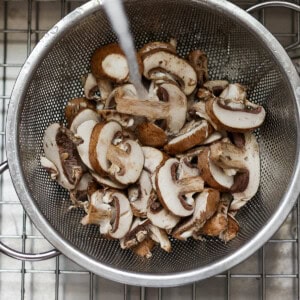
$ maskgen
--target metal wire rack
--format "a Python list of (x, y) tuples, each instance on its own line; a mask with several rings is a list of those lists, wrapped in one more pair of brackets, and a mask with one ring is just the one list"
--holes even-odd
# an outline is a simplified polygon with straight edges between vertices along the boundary
[[(116, 283), (97, 276), (80, 267), (62, 255), (46, 261), (36, 262), (22, 262), (0, 254), (0, 299), (81, 299), (176, 299), (300, 299), (300, 199), (297, 204), (283, 225), (268, 243), (246, 261), (227, 272), (206, 280), (189, 285), (173, 288), (156, 289), (152, 288), (140, 288)], [(62, 17), (86, 1), (62, 0), (1, 0), (0, 5), (0, 161), (5, 160), (5, 127), (6, 113), (13, 85), (20, 69), (33, 48), (43, 35)], [(51, 245), (44, 239), (27, 217), (14, 191), (9, 174), (5, 174), (0, 180), (0, 239), (11, 247), (20, 251), (31, 252), (41, 252), (51, 249)], [(260, 10), (254, 14), (278, 39), (297, 63), (297, 59), (300, 52), (300, 17), (298, 13), (281, 7), (275, 7)], [(250, 0), (231, 1), (245, 9), (263, 1)], [(300, 5), (300, 0), (288, 1)]]

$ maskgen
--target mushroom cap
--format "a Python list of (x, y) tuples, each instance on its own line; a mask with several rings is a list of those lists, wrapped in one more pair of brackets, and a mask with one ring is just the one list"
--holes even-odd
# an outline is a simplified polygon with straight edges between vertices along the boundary
[(178, 136), (169, 141), (169, 142), (164, 148), (165, 151), (172, 154), (182, 153), (192, 148), (197, 145), (199, 145), (206, 140), (208, 136), (212, 133), (213, 129), (209, 123), (205, 120), (200, 120), (202, 121), (194, 122), (192, 121), (190, 127), (190, 123), (187, 123)]
[(101, 47), (95, 50), (92, 56), (91, 61), (91, 69), (92, 73), (96, 79), (108, 79), (118, 83), (122, 83), (128, 81), (129, 77), (129, 70), (127, 61), (124, 53), (118, 44), (114, 43), (115, 44), (109, 44)]
[(91, 176), (100, 184), (106, 187), (123, 190), (124, 189), (128, 186), (124, 185), (123, 185), (118, 182), (114, 181), (110, 178), (106, 176), (107, 177), (104, 177), (92, 171), (91, 172)]
[(90, 120), (94, 120), (95, 122), (99, 122), (101, 118), (100, 117), (95, 111), (89, 108), (87, 108), (82, 110), (75, 116), (70, 124), (70, 129), (73, 133), (77, 133), (77, 130), (78, 126), (79, 126), (86, 121)]
[(157, 173), (156, 180), (156, 190), (160, 201), (163, 206), (174, 214), (183, 217), (188, 216), (192, 214), (194, 210), (194, 203), (189, 203), (185, 200), (184, 195), (193, 192), (198, 192), (202, 191), (204, 187), (204, 183), (202, 178), (198, 176), (194, 177), (185, 178), (177, 181), (176, 173), (179, 163), (178, 159), (170, 158), (160, 167)]
[(210, 148), (206, 148), (201, 152), (200, 153), (198, 157), (198, 167), (200, 171), (200, 173), (206, 183), (213, 188), (214, 188), (222, 192), (228, 192), (233, 185), (234, 183), (234, 176), (229, 176), (225, 173), (223, 169), (218, 166), (211, 160), (210, 155)]
[(145, 56), (143, 60), (144, 70), (143, 74), (146, 78), (151, 80), (151, 71), (152, 71), (158, 68), (161, 70), (165, 70), (166, 73), (170, 73), (174, 75), (179, 78), (182, 85), (182, 89), (185, 94), (189, 95), (193, 92), (196, 87), (197, 83), (197, 76), (195, 71), (193, 67), (185, 60), (172, 53), (165, 51), (156, 51)]
[(43, 147), (46, 158), (55, 165), (56, 169), (53, 170), (58, 172), (57, 176), (55, 176), (58, 183), (65, 188), (69, 190), (74, 189), (81, 177), (83, 172), (82, 164), (79, 156), (77, 152), (75, 144), (70, 140), (67, 134), (63, 133), (61, 125), (57, 123), (52, 123), (54, 124), (49, 125), (45, 131), (43, 141)]
[(181, 224), (176, 227), (172, 233), (173, 237), (181, 240), (185, 240), (193, 235), (193, 232), (197, 232), (204, 225), (207, 220), (213, 216), (217, 209), (220, 198), (220, 192), (214, 189), (207, 188), (200, 192), (195, 199), (195, 208), (192, 216)]
[(153, 123), (147, 122), (143, 122), (145, 123), (138, 124), (135, 130), (137, 137), (141, 143), (141, 144), (145, 146), (160, 147), (164, 146), (167, 142), (167, 136), (164, 130), (158, 126)]
[(154, 52), (161, 51), (161, 50), (175, 54), (176, 54), (176, 47), (170, 43), (165, 42), (161, 42), (153, 41), (155, 42), (150, 42), (146, 44), (144, 44), (142, 48), (138, 51), (138, 54), (143, 58), (141, 59), (145, 58), (145, 56), (150, 54)]
[(142, 171), (144, 162), (144, 157), (143, 152), (139, 144), (132, 140), (125, 140), (116, 146), (111, 144), (107, 152), (106, 156), (107, 162), (111, 164), (108, 169), (108, 173), (120, 183), (124, 185), (136, 182), (140, 175)]
[(147, 146), (143, 146), (142, 149), (144, 156), (144, 169), (153, 174), (162, 163), (169, 158), (165, 153), (155, 148)]

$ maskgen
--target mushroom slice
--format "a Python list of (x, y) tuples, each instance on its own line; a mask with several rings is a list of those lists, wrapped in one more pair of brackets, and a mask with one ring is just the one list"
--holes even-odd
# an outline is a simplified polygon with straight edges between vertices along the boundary
[(135, 130), (137, 137), (141, 143), (141, 144), (145, 146), (160, 147), (164, 146), (167, 142), (167, 136), (164, 130), (158, 126), (153, 123), (147, 122), (143, 122), (145, 123), (138, 124)]
[(192, 216), (181, 224), (176, 227), (172, 233), (173, 237), (174, 237), (180, 240), (185, 240), (193, 235), (193, 232), (198, 232), (200, 228), (204, 225), (207, 220), (213, 216), (217, 209), (220, 198), (220, 192), (214, 189), (206, 188), (195, 198), (195, 209)]
[(234, 183), (234, 177), (226, 174), (223, 169), (218, 166), (212, 161), (211, 156), (211, 152), (209, 148), (207, 148), (200, 152), (200, 153), (198, 157), (198, 167), (200, 171), (200, 173), (205, 182), (210, 186), (222, 192), (227, 192), (230, 190)]
[(57, 168), (54, 163), (47, 158), (42, 156), (40, 158), (41, 166), (49, 173), (52, 180), (56, 180), (59, 174), (59, 172)]
[(239, 148), (229, 142), (219, 142), (211, 146), (211, 156), (215, 163), (226, 168), (235, 168), (241, 170), (247, 170), (245, 174), (248, 175), (247, 185), (242, 177), (241, 182), (236, 184), (236, 186), (241, 185), (240, 192), (233, 192), (233, 200), (230, 209), (231, 211), (235, 211), (239, 209), (247, 203), (256, 193), (258, 189), (260, 180), (260, 168), (259, 147), (258, 143), (254, 134), (250, 133), (244, 133), (245, 144), (244, 148)]
[(221, 132), (215, 131), (207, 137), (202, 143), (202, 145), (208, 145), (220, 140), (224, 137), (224, 132)]
[(177, 133), (182, 128), (184, 124), (186, 119), (187, 107), (187, 101), (186, 96), (182, 92), (176, 85), (169, 83), (165, 83), (160, 85), (157, 91), (159, 98), (163, 101), (158, 101), (142, 100), (134, 98), (135, 97), (126, 96), (125, 92), (122, 87), (118, 89), (115, 94), (115, 100), (117, 104), (116, 108), (118, 112), (138, 116), (142, 116), (147, 118), (151, 120), (166, 120), (167, 129), (172, 133)]
[(129, 77), (129, 70), (127, 61), (125, 56), (122, 50), (118, 44), (109, 44), (104, 46), (97, 49), (93, 54), (91, 60), (91, 70), (96, 79), (108, 79), (114, 82), (118, 83), (122, 83), (128, 81)]
[(151, 223), (159, 228), (163, 229), (167, 232), (170, 233), (173, 228), (178, 224), (181, 218), (178, 216), (176, 216), (168, 210), (162, 206), (160, 202), (157, 198), (156, 194), (152, 192), (152, 193), (148, 201), (147, 208), (147, 217), (151, 222)]
[(147, 171), (143, 170), (137, 182), (133, 185), (129, 186), (128, 191), (128, 196), (132, 210), (134, 216), (141, 217), (146, 217), (147, 213), (147, 207), (148, 201), (151, 195), (152, 189), (153, 189), (150, 175)]
[(143, 46), (138, 52), (139, 55), (143, 58), (150, 53), (156, 52), (161, 50), (175, 54), (176, 54), (176, 46), (175, 46), (169, 42), (170, 43), (165, 42), (161, 42), (153, 41), (155, 42), (150, 42), (144, 45)]
[(105, 102), (104, 110), (105, 109), (115, 109), (116, 106), (115, 97), (116, 92), (121, 88), (124, 96), (128, 96), (128, 97), (137, 99), (137, 94), (136, 89), (133, 84), (123, 84), (120, 88), (119, 86), (112, 90)]
[(122, 249), (126, 249), (131, 248), (137, 245), (143, 241), (148, 237), (149, 232), (149, 228), (150, 220), (146, 219), (135, 218), (133, 221), (129, 231), (120, 241), (120, 245)]
[(92, 224), (101, 226), (100, 227), (100, 233), (106, 235), (112, 230), (112, 226), (111, 223), (115, 220), (115, 216), (116, 214), (115, 209), (109, 204), (103, 202), (104, 192), (103, 190), (96, 190), (90, 197), (90, 201), (87, 208), (87, 215), (81, 220), (81, 224), (84, 225)]
[(90, 159), (89, 150), (93, 130), (97, 123), (95, 120), (89, 120), (84, 122), (77, 127), (77, 136), (78, 136), (83, 139), (83, 143), (77, 146), (77, 149), (81, 159), (83, 162), (89, 169), (94, 170), (91, 163)]
[(121, 136), (122, 134), (122, 128), (120, 124), (111, 120), (110, 122), (104, 122), (96, 124), (93, 129), (91, 135), (88, 153), (91, 165), (93, 170), (98, 174), (104, 177), (106, 177), (109, 172), (110, 167), (110, 163), (107, 157), (108, 152), (112, 150), (110, 148), (113, 141), (116, 137), (120, 140), (122, 140)]
[(101, 100), (105, 102), (113, 90), (113, 86), (111, 81), (106, 79), (98, 79), (97, 81), (97, 85), (101, 96)]
[[(228, 81), (224, 80), (211, 80), (213, 81), (208, 81), (203, 84), (203, 86), (211, 92), (214, 96), (219, 97), (224, 90), (228, 87), (229, 83)], [(225, 91), (223, 95), (225, 95), (226, 92)]]
[(119, 183), (106, 176), (106, 177), (100, 175), (92, 171), (91, 172), (91, 176), (100, 184), (106, 187), (110, 188), (117, 189), (121, 190), (126, 188), (127, 186)]
[(152, 257), (152, 251), (156, 244), (156, 243), (152, 238), (148, 237), (142, 241), (132, 248), (132, 251), (139, 256), (143, 257), (148, 258), (148, 259)]
[(98, 86), (96, 78), (94, 77), (92, 73), (88, 73), (88, 74), (83, 75), (81, 79), (82, 79), (82, 84), (84, 91), (84, 95), (86, 99), (93, 100), (97, 100), (101, 98), (100, 96), (96, 94), (98, 91)]
[(180, 132), (178, 136), (169, 141), (169, 142), (164, 148), (165, 151), (172, 154), (182, 153), (190, 149), (206, 140), (208, 136), (212, 133), (213, 129), (209, 123), (206, 120), (196, 121), (192, 121), (184, 126)]
[(44, 153), (47, 160), (42, 159), (42, 165), (46, 165), (46, 169), (50, 170), (51, 176), (52, 178), (56, 177), (55, 178), (60, 185), (69, 190), (74, 189), (78, 183), (83, 173), (84, 166), (83, 166), (77, 151), (76, 146), (70, 137), (72, 135), (68, 130), (57, 123), (52, 123), (46, 130), (44, 135), (43, 144)]
[[(138, 143), (132, 140), (126, 140), (116, 145), (111, 144), (107, 149), (106, 156), (107, 161), (111, 164), (108, 169), (108, 173), (112, 176), (119, 182), (125, 185), (136, 182), (140, 175), (142, 171), (144, 162), (144, 157), (143, 152), (141, 148)], [(98, 155), (105, 155), (103, 152)]]
[(199, 100), (202, 101), (206, 101), (212, 98), (213, 98), (213, 96), (212, 92), (205, 88), (199, 88), (196, 95)]
[(85, 98), (76, 98), (68, 101), (65, 108), (65, 118), (70, 128), (74, 118), (82, 111), (88, 108), (94, 111), (96, 111), (96, 103), (93, 102), (88, 100)]
[(223, 194), (218, 205), (216, 213), (209, 219), (207, 220), (203, 226), (199, 230), (194, 232), (193, 236), (195, 239), (199, 239), (199, 236), (204, 235), (216, 237), (219, 237), (223, 232), (227, 230), (228, 224), (228, 210), (230, 205), (231, 199), (230, 195), (228, 194)]
[(99, 122), (101, 118), (100, 117), (94, 110), (87, 108), (81, 111), (75, 116), (70, 124), (70, 129), (73, 133), (77, 133), (77, 129), (80, 125), (86, 121), (91, 120), (96, 121), (94, 122)]
[(174, 214), (183, 217), (188, 216), (192, 214), (194, 210), (194, 202), (192, 198), (188, 203), (186, 200), (184, 195), (194, 192), (200, 192), (204, 189), (204, 184), (203, 179), (199, 176), (185, 178), (178, 180), (176, 174), (179, 163), (178, 159), (170, 158), (161, 166), (157, 173), (156, 180), (156, 190), (158, 194), (159, 199), (163, 206)]
[(115, 239), (120, 239), (124, 237), (129, 231), (132, 223), (133, 216), (128, 198), (122, 193), (117, 191), (111, 191), (107, 190), (103, 197), (103, 202), (109, 204), (113, 206), (115, 211), (115, 217), (112, 223), (112, 228), (108, 232), (108, 236)]
[(193, 50), (195, 51), (191, 51), (188, 55), (188, 60), (192, 66), (195, 70), (197, 75), (197, 82), (199, 86), (202, 86), (208, 79), (209, 78), (208, 73), (208, 61), (206, 53), (201, 50)]
[(143, 60), (144, 70), (143, 75), (148, 79), (152, 80), (151, 74), (153, 71), (158, 69), (166, 73), (170, 73), (180, 79), (179, 81), (182, 90), (186, 95), (190, 95), (194, 90), (197, 84), (197, 75), (193, 67), (185, 60), (181, 58), (174, 54), (170, 53), (166, 51), (156, 51), (145, 56)]
[(167, 252), (171, 252), (171, 243), (166, 232), (166, 231), (155, 226), (151, 224), (149, 224), (150, 238), (159, 244), (161, 248)]
[(228, 84), (227, 86), (222, 92), (219, 96), (221, 98), (227, 100), (231, 100), (235, 102), (239, 102), (243, 103), (246, 99), (246, 88), (240, 84), (239, 83), (235, 83), (233, 84)]
[(127, 128), (127, 127), (131, 127), (133, 126), (135, 121), (133, 117), (131, 115), (123, 114), (120, 113), (115, 110), (111, 109), (102, 109), (104, 110), (99, 110), (98, 113), (104, 121), (114, 121), (118, 122), (121, 126)]
[(237, 235), (239, 231), (240, 227), (238, 222), (234, 217), (232, 214), (228, 213), (227, 218), (227, 226), (226, 230), (225, 230), (219, 234), (219, 238), (225, 242), (225, 243), (235, 238)]

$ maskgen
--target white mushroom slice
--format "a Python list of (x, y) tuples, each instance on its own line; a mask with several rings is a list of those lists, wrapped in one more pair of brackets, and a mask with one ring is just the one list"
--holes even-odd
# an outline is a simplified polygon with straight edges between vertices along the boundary
[(162, 206), (160, 202), (158, 201), (157, 196), (154, 192), (149, 199), (147, 207), (147, 217), (151, 222), (151, 223), (159, 228), (166, 230), (166, 232), (170, 233), (173, 228), (178, 224), (181, 218), (178, 216), (176, 216), (168, 210)]
[(183, 217), (188, 216), (192, 214), (194, 210), (194, 203), (192, 202), (188, 203), (185, 199), (184, 196), (189, 193), (194, 192), (200, 192), (204, 189), (204, 184), (203, 179), (199, 176), (186, 178), (179, 180), (176, 178), (176, 174), (179, 163), (178, 159), (171, 158), (166, 161), (160, 168), (157, 173), (156, 180), (156, 188), (160, 201), (164, 207), (171, 211), (175, 215)]
[(41, 166), (49, 173), (52, 180), (56, 180), (59, 174), (59, 172), (57, 168), (54, 163), (45, 157), (41, 156), (40, 158)]
[(167, 73), (171, 73), (179, 79), (183, 91), (186, 95), (190, 95), (194, 90), (197, 84), (197, 76), (195, 71), (193, 67), (185, 60), (171, 53), (164, 51), (157, 51), (148, 55), (143, 59), (144, 71), (143, 73), (146, 78), (151, 80), (151, 72), (156, 69), (163, 70)]
[(234, 211), (239, 209), (247, 203), (256, 193), (258, 189), (260, 180), (260, 168), (259, 147), (258, 143), (254, 134), (250, 133), (245, 133), (244, 136), (245, 140), (245, 144), (244, 148), (239, 148), (234, 145), (230, 143), (219, 142), (211, 146), (211, 152), (212, 158), (216, 163), (220, 164), (225, 167), (230, 168), (235, 168), (240, 170), (246, 169), (248, 173), (248, 179), (246, 183), (244, 182), (242, 177), (242, 182), (236, 184), (238, 188), (239, 184), (243, 186), (242, 191), (233, 193), (233, 200), (229, 210)]
[(118, 122), (121, 126), (127, 128), (127, 127), (131, 127), (133, 126), (135, 121), (133, 117), (131, 115), (123, 114), (120, 113), (115, 110), (109, 109), (105, 109), (98, 111), (98, 113), (105, 121), (114, 121)]
[(100, 117), (94, 110), (87, 108), (78, 113), (74, 118), (70, 125), (70, 130), (75, 133), (77, 133), (77, 129), (80, 125), (86, 121), (91, 120), (96, 121), (94, 122), (99, 122), (101, 118)]
[(148, 201), (151, 195), (152, 189), (153, 189), (150, 175), (147, 171), (143, 170), (137, 182), (133, 185), (128, 187), (128, 196), (132, 210), (133, 214), (138, 217), (146, 217), (147, 213), (147, 207)]
[(196, 72), (197, 76), (197, 82), (199, 86), (202, 86), (208, 79), (209, 78), (208, 73), (208, 61), (206, 53), (200, 50), (192, 50), (188, 55), (188, 60)]
[[(74, 189), (81, 177), (83, 173), (83, 167), (79, 156), (76, 150), (76, 146), (70, 138), (71, 132), (66, 133), (67, 129), (61, 127), (61, 125), (57, 123), (52, 123), (46, 130), (44, 135), (43, 144), (44, 153), (47, 160), (42, 159), (42, 164), (46, 162), (49, 167), (49, 161), (53, 163), (50, 165), (52, 172), (51, 171), (52, 177), (55, 176), (58, 183), (65, 188), (69, 190)], [(52, 168), (54, 164), (55, 168)]]
[(96, 93), (98, 90), (98, 86), (96, 78), (94, 77), (92, 73), (88, 73), (82, 77), (82, 81), (83, 85), (85, 98), (92, 100), (93, 99), (100, 99), (100, 97), (96, 95)]
[(221, 98), (210, 99), (210, 100), (206, 102), (206, 111), (211, 119), (217, 126), (219, 128), (234, 132), (246, 132), (253, 129), (257, 128), (263, 124), (266, 114), (266, 113), (263, 107), (252, 103), (247, 100), (243, 103), (239, 102), (234, 102), (230, 100), (225, 100)]
[(149, 223), (150, 237), (152, 239), (159, 244), (161, 248), (167, 252), (171, 252), (171, 243), (166, 232), (163, 230)]
[(81, 137), (83, 141), (83, 143), (77, 146), (77, 149), (80, 156), (83, 162), (89, 169), (94, 170), (91, 164), (90, 159), (89, 151), (91, 139), (91, 137), (93, 130), (97, 123), (95, 120), (90, 120), (84, 122), (77, 127), (77, 136)]
[(180, 158), (179, 165), (177, 171), (177, 177), (180, 179), (191, 177), (200, 176), (200, 172), (197, 166), (198, 165), (194, 165), (191, 163), (192, 157), (187, 156), (183, 156), (181, 157)]
[(218, 166), (211, 160), (210, 156), (211, 156), (209, 148), (206, 148), (199, 154), (198, 159), (198, 167), (200, 171), (200, 173), (205, 182), (210, 186), (222, 192), (225, 192), (230, 190), (234, 183), (234, 178), (233, 176), (229, 176), (225, 173), (223, 169)]
[(119, 123), (112, 121), (105, 123), (106, 122), (99, 123), (95, 125), (91, 135), (89, 149), (89, 157), (91, 165), (94, 171), (105, 178), (111, 166), (109, 160), (107, 159), (107, 155), (110, 150), (111, 144), (113, 140), (114, 140), (116, 136), (121, 135), (122, 129), (121, 125)]
[(100, 190), (96, 190), (90, 197), (90, 202), (87, 209), (87, 215), (81, 220), (81, 224), (84, 225), (92, 224), (101, 226), (100, 227), (100, 233), (106, 235), (112, 230), (112, 226), (111, 224), (115, 219), (115, 217), (116, 213), (114, 208), (109, 204), (103, 202), (104, 192), (105, 191)]
[(207, 220), (213, 216), (217, 209), (220, 198), (220, 194), (217, 190), (205, 188), (195, 199), (195, 209), (192, 216), (177, 227), (176, 227), (172, 233), (173, 237), (174, 237), (180, 240), (185, 240), (193, 235), (194, 232), (198, 232), (200, 228), (204, 225)]
[(104, 177), (92, 171), (91, 170), (91, 174), (94, 179), (100, 184), (106, 187), (117, 189), (119, 189), (121, 190), (126, 188), (126, 185), (123, 185), (117, 182), (112, 180), (112, 179), (108, 177)]
[(224, 133), (218, 132), (219, 131), (215, 131), (207, 137), (202, 143), (202, 145), (206, 145), (211, 144), (222, 139), (224, 137)]
[(126, 249), (131, 248), (137, 245), (143, 241), (148, 237), (149, 231), (149, 223), (150, 223), (148, 219), (144, 219), (136, 218), (133, 221), (129, 231), (120, 241), (120, 245), (122, 249)]
[(192, 148), (197, 145), (202, 144), (203, 141), (212, 133), (213, 129), (210, 125), (206, 120), (202, 120), (194, 123), (192, 120), (192, 124), (190, 127), (190, 123), (187, 123), (181, 131), (178, 136), (169, 141), (168, 145), (165, 145), (164, 150), (169, 153), (172, 154), (182, 153)]
[(129, 231), (132, 223), (133, 215), (131, 209), (130, 204), (126, 196), (120, 192), (114, 191), (107, 191), (103, 197), (103, 202), (110, 204), (114, 207), (115, 211), (115, 217), (112, 226), (111, 230), (108, 231), (108, 236), (112, 238), (119, 239), (123, 238)]
[(122, 50), (118, 44), (109, 44), (104, 46), (97, 49), (93, 54), (91, 60), (91, 70), (96, 79), (108, 79), (118, 83), (122, 83), (128, 81), (129, 77), (129, 70), (127, 61), (125, 56)]
[(156, 101), (142, 100), (130, 97), (125, 95), (123, 88), (118, 89), (115, 94), (115, 100), (117, 104), (116, 110), (122, 113), (145, 117), (151, 120), (166, 120), (166, 125), (168, 130), (172, 133), (177, 133), (182, 128), (184, 124), (186, 119), (187, 107), (187, 101), (186, 96), (182, 92), (176, 85), (168, 83), (163, 83), (158, 89), (158, 96), (163, 101)]
[(138, 124), (135, 130), (137, 137), (141, 144), (145, 146), (158, 147), (158, 148), (164, 146), (167, 142), (167, 136), (164, 130), (158, 126), (153, 123), (148, 122), (144, 122), (139, 124)]
[(219, 96), (221, 98), (228, 100), (232, 100), (235, 102), (239, 102), (243, 103), (246, 98), (246, 88), (240, 84), (236, 83), (234, 84), (229, 84), (222, 92)]
[[(203, 84), (204, 87), (210, 91), (213, 95), (217, 97), (228, 87), (229, 83), (228, 81), (224, 80), (211, 80), (213, 81), (208, 81)], [(223, 95), (224, 95), (228, 94), (229, 90), (228, 88), (227, 92), (224, 92)]]
[[(119, 182), (125, 185), (136, 182), (140, 175), (142, 171), (144, 162), (144, 157), (143, 152), (141, 148), (137, 142), (130, 140), (126, 140), (116, 145), (109, 145), (106, 152), (106, 160), (111, 164), (108, 169), (108, 173), (112, 176)], [(100, 155), (105, 155), (102, 151)], [(103, 151), (101, 147), (100, 150)]]

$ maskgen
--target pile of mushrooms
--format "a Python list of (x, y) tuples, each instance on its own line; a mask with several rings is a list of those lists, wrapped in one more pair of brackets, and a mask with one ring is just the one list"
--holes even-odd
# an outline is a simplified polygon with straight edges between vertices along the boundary
[(69, 100), (65, 108), (65, 119), (67, 126), (56, 123), (50, 125), (45, 132), (43, 145), (44, 155), (41, 159), (41, 164), (49, 173), (51, 178), (70, 192), (72, 207), (83, 209), (86, 213), (81, 222), (84, 226), (92, 224), (99, 226), (101, 235), (110, 239), (119, 239), (121, 248), (131, 249), (137, 254), (147, 258), (151, 257), (153, 248), (158, 245), (167, 252), (171, 251), (170, 237), (185, 241), (189, 238), (202, 240), (206, 237), (216, 237), (226, 242), (234, 239), (240, 228), (235, 214), (257, 193), (260, 180), (260, 169), (259, 148), (253, 130), (262, 125), (266, 114), (263, 107), (248, 100), (245, 86), (238, 83), (230, 83), (225, 80), (209, 80), (207, 55), (201, 50), (192, 50), (185, 60), (176, 53), (176, 40), (168, 42), (150, 42), (137, 52), (137, 56), (143, 80), (148, 83), (148, 99), (140, 99), (135, 88), (130, 82), (127, 61), (123, 52), (117, 44), (110, 44), (96, 50), (91, 57), (91, 73), (82, 76), (83, 97)]

